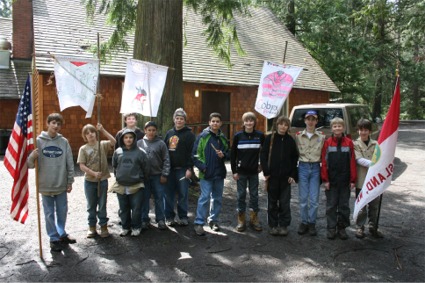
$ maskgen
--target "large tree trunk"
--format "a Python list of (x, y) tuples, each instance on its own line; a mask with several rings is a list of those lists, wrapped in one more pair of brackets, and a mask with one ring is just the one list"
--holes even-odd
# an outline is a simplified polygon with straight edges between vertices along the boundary
[(182, 56), (182, 25), (183, 19), (182, 15), (183, 4), (182, 0), (139, 0), (138, 5), (134, 46), (134, 58), (169, 67), (166, 84), (159, 109), (157, 118), (153, 119), (158, 123), (158, 131), (163, 134), (173, 125), (172, 117), (175, 109), (179, 107), (183, 107)]
[(286, 16), (286, 26), (291, 33), (295, 36), (296, 34), (296, 26), (295, 5), (295, 1), (293, 0), (289, 0), (287, 6), (288, 4), (288, 12)]

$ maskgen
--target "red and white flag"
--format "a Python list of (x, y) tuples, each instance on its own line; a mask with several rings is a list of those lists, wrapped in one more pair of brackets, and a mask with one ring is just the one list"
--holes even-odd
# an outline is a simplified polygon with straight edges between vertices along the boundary
[(381, 131), (372, 159), (372, 165), (370, 166), (361, 191), (356, 199), (353, 214), (353, 219), (356, 220), (359, 212), (366, 205), (385, 191), (391, 183), (394, 170), (394, 158), (398, 134), (400, 107), (400, 86), (399, 77), (397, 76), (396, 85), (393, 98), (386, 118)]
[(95, 98), (99, 73), (99, 61), (96, 59), (87, 59), (63, 57), (56, 56), (54, 70), (57, 90), (60, 108), (61, 111), (69, 107), (76, 106), (81, 106), (86, 112), (86, 118), (90, 118), (92, 114)]
[(12, 200), (12, 205), (10, 210), (11, 216), (14, 220), (23, 223), (26, 221), (28, 214), (28, 200), (29, 196), (28, 187), (28, 173), (27, 160), (28, 154), (34, 147), (33, 141), (31, 97), (31, 87), (30, 76), (28, 76), (23, 94), (21, 98), (13, 129), (4, 158), (4, 164), (13, 178), (14, 180), (11, 194)]
[(284, 103), (303, 68), (286, 65), (280, 65), (265, 61), (263, 67), (255, 105), (255, 110), (267, 118), (270, 119), (278, 116)]

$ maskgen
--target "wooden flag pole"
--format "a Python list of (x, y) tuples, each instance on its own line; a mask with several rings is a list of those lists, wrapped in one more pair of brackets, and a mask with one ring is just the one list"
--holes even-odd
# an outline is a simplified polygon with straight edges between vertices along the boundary
[[(98, 67), (98, 75), (96, 89), (97, 107), (97, 123), (101, 125), (101, 98), (99, 94), (100, 84), (100, 37), (98, 32), (97, 35), (97, 47)], [(100, 136), (100, 132), (98, 129), (97, 131), (98, 146), (99, 162), (99, 171), (102, 172), (101, 165), (101, 148), (100, 143), (101, 145)], [(98, 183), (97, 190), (98, 197), (100, 197), (101, 193), (101, 179), (98, 179)]]

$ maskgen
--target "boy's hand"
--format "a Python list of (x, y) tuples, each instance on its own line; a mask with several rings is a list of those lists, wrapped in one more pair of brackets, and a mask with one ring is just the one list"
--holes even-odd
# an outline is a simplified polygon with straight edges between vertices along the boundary
[(98, 131), (102, 131), (103, 129), (103, 128), (102, 124), (98, 123), (97, 125), (97, 129)]
[(223, 158), (224, 156), (223, 152), (220, 150), (216, 150), (216, 152), (219, 158)]
[(291, 177), (288, 178), (288, 183), (291, 184), (295, 184), (296, 183), (294, 179)]
[(34, 160), (38, 158), (39, 154), (38, 152), (38, 148), (37, 148), (35, 149), (34, 149), (30, 155), (30, 158)]
[(70, 193), (72, 190), (72, 184), (68, 184), (67, 188), (67, 192)]
[(325, 190), (329, 190), (330, 188), (330, 183), (329, 182), (325, 182), (324, 184)]
[(234, 175), (233, 173), (233, 178), (235, 181), (239, 180), (239, 175), (240, 174), (236, 173)]
[(167, 177), (163, 176), (160, 177), (160, 182), (161, 184), (165, 184), (167, 181)]
[(187, 169), (185, 174), (185, 178), (188, 179), (190, 179), (192, 176), (192, 171), (189, 169)]
[(350, 189), (353, 190), (355, 189), (355, 183), (350, 183)]

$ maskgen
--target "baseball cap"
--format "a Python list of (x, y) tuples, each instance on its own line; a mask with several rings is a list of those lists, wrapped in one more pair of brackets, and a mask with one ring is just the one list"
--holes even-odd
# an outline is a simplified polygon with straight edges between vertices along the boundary
[(316, 111), (314, 110), (310, 110), (306, 112), (305, 117), (306, 118), (310, 116), (315, 116), (313, 117), (318, 118), (318, 115)]

